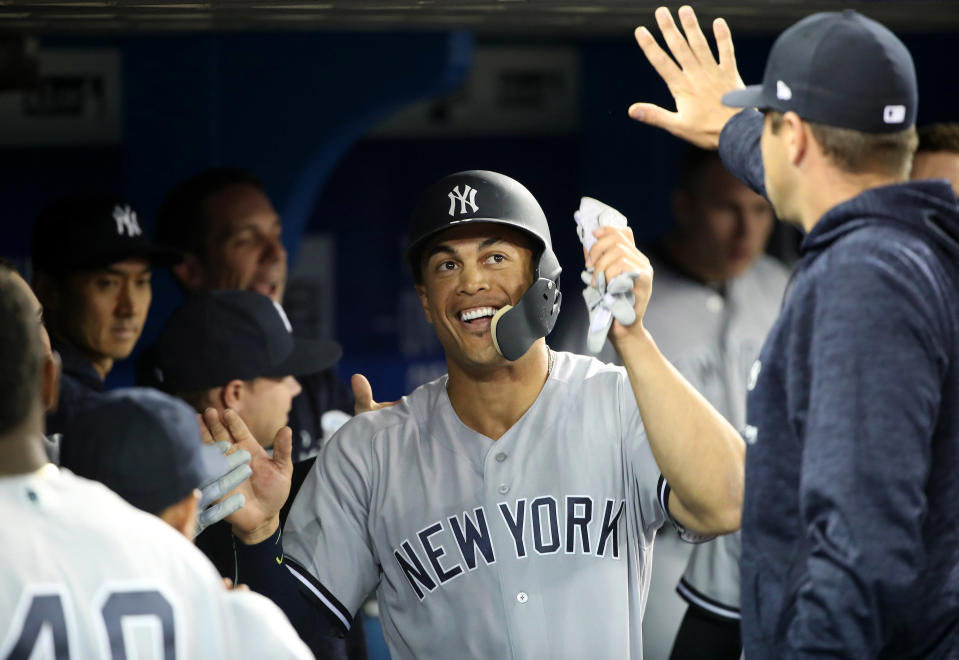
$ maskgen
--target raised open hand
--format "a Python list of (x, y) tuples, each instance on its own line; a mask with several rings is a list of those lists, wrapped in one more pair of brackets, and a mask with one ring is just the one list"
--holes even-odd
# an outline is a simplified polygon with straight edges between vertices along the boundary
[(638, 27), (635, 31), (635, 38), (649, 62), (666, 83), (676, 105), (676, 111), (670, 111), (651, 103), (635, 103), (627, 110), (631, 118), (663, 129), (701, 148), (714, 149), (718, 147), (720, 132), (725, 124), (739, 109), (723, 106), (721, 98), (725, 93), (745, 86), (738, 72), (730, 30), (724, 19), (718, 18), (712, 23), (719, 59), (715, 59), (692, 8), (685, 4), (677, 11), (685, 34), (681, 33), (668, 9), (660, 6), (655, 13), (656, 21), (671, 54), (664, 51), (646, 27)]
[(232, 525), (234, 535), (246, 543), (255, 543), (268, 537), (277, 529), (279, 512), (289, 496), (292, 476), (292, 433), (288, 426), (281, 428), (275, 436), (272, 456), (258, 443), (244, 422), (235, 411), (229, 409), (220, 414), (212, 407), (203, 412), (203, 421), (210, 439), (216, 442), (226, 440), (240, 449), (247, 450), (251, 454), (250, 466), (253, 472), (251, 477), (237, 488), (236, 492), (243, 493), (245, 500), (244, 506), (225, 519)]

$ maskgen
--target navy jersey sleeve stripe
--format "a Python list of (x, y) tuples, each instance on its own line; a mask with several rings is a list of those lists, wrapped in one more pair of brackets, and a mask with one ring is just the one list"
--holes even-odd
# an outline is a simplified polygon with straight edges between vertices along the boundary
[(695, 607), (707, 613), (721, 618), (725, 620), (730, 620), (739, 621), (741, 617), (739, 608), (733, 607), (711, 598), (703, 594), (690, 585), (685, 578), (681, 578), (676, 588), (677, 593), (693, 607)]
[(347, 632), (351, 630), (353, 618), (349, 610), (307, 570), (301, 564), (286, 556), (284, 562), (288, 570), (298, 582), (302, 584), (343, 626)]
[(671, 518), (668, 506), (668, 499), (670, 488), (663, 475), (661, 474), (658, 481), (657, 490), (659, 497), (659, 501), (662, 509), (667, 516)]
[(681, 539), (690, 543), (700, 543), (708, 541), (716, 537), (702, 535), (689, 531), (680, 523), (674, 518), (670, 512), (668, 504), (670, 491), (670, 486), (661, 473), (657, 486), (657, 490), (659, 497), (659, 502), (663, 510), (667, 517), (673, 525)]

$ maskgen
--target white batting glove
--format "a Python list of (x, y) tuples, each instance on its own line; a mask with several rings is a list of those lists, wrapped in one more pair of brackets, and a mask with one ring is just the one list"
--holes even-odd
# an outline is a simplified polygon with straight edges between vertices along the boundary
[[(631, 325), (636, 319), (633, 286), (640, 273), (623, 273), (617, 276), (607, 284), (604, 271), (595, 274), (595, 284), (593, 284), (594, 271), (591, 267), (582, 272), (581, 278), (587, 286), (583, 294), (589, 313), (590, 320), (587, 338), (587, 350), (592, 353), (598, 353), (602, 348), (614, 319), (625, 325)], [(593, 231), (600, 226), (627, 227), (627, 220), (619, 211), (593, 198), (583, 197), (579, 209), (573, 213), (577, 226), (577, 232), (587, 254), (596, 241)]]
[[(252, 470), (249, 465), (251, 454), (245, 450), (238, 450), (225, 456), (228, 470), (223, 474), (200, 486), (201, 495), (195, 535), (199, 535), (205, 528), (225, 518), (241, 508), (245, 503), (245, 497), (238, 492), (223, 499), (225, 495), (231, 492), (252, 475)], [(231, 448), (229, 441), (223, 440), (214, 444), (224, 454)]]

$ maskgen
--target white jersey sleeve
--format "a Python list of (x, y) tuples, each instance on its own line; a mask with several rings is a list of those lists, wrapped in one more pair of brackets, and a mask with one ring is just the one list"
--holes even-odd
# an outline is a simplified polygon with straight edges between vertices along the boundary
[(314, 657), (307, 646), (303, 643), (282, 611), (269, 599), (252, 591), (224, 590), (222, 599), (225, 625), (224, 637), (232, 642), (232, 652), (223, 657), (232, 658), (270, 658), (270, 660), (291, 660)]

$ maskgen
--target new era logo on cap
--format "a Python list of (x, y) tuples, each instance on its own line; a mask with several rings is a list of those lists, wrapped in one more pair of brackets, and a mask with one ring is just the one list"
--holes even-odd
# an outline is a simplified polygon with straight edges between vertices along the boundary
[(884, 123), (889, 124), (900, 124), (905, 121), (907, 114), (906, 106), (902, 105), (888, 105), (884, 107), (883, 118)]
[(777, 80), (776, 93), (778, 100), (790, 100), (792, 97), (792, 91), (789, 86), (785, 84), (782, 80)]

